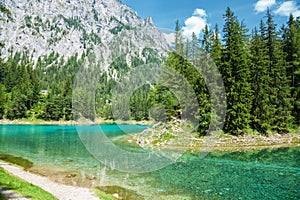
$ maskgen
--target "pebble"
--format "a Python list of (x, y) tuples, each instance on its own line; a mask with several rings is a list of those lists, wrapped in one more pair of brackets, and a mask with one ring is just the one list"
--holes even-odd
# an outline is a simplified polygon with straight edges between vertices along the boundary
[(208, 189), (208, 190), (203, 191), (206, 193), (211, 193), (212, 191), (212, 189)]
[(118, 199), (119, 197), (120, 196), (116, 193), (115, 192), (112, 196)]

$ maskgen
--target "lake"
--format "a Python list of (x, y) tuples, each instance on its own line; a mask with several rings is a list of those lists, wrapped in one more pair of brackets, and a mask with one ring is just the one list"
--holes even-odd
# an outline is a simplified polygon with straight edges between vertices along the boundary
[[(75, 126), (33, 125), (0, 125), (0, 153), (4, 153), (25, 158), (33, 162), (34, 166), (31, 171), (47, 176), (51, 179), (68, 184), (92, 187), (98, 186), (108, 192), (121, 194), (126, 199), (224, 199), (300, 199), (300, 146), (296, 147), (232, 152), (211, 152), (204, 158), (199, 158), (197, 154), (186, 152), (178, 162), (156, 171), (145, 173), (134, 173), (122, 172), (105, 165), (93, 157), (86, 149), (80, 139)], [(124, 125), (120, 128), (116, 125), (100, 125), (110, 141), (126, 151), (143, 152), (136, 144), (128, 142), (128, 138), (122, 130), (132, 134), (143, 131), (147, 127), (138, 125)], [(90, 127), (86, 127), (86, 132), (90, 131)]]

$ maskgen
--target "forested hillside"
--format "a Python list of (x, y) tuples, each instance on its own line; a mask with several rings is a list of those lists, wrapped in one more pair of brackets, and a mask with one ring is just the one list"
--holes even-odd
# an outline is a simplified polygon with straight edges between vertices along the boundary
[[(222, 76), (226, 92), (227, 108), (225, 122), (223, 130), (227, 133), (235, 135), (240, 135), (254, 130), (264, 135), (270, 132), (287, 133), (291, 129), (299, 126), (300, 122), (300, 19), (291, 15), (287, 23), (281, 26), (276, 25), (271, 14), (268, 10), (265, 17), (250, 34), (245, 24), (239, 20), (228, 7), (224, 15), (225, 24), (221, 32), (216, 24), (214, 31), (207, 27), (200, 36), (194, 34), (192, 39), (184, 39), (181, 33), (179, 22), (176, 23), (176, 33), (175, 48), (164, 61), (165, 65), (175, 70), (187, 78), (195, 92), (199, 103), (199, 127), (197, 127), (199, 134), (204, 134), (208, 127), (211, 119), (210, 114), (211, 107), (210, 96), (204, 80), (198, 72), (193, 69), (199, 59), (207, 54), (213, 59)], [(88, 59), (93, 59), (93, 52), (88, 52), (80, 56), (76, 54), (66, 59), (55, 53), (45, 56), (41, 56), (35, 64), (29, 52), (12, 53), (9, 57), (0, 60), (0, 117), (11, 120), (25, 118), (49, 120), (72, 120), (72, 90), (76, 73)], [(174, 117), (179, 119), (182, 111), (179, 102), (169, 89), (160, 85), (151, 86), (145, 85), (134, 93), (130, 100), (130, 107), (131, 119), (138, 120), (150, 120), (149, 109), (154, 105), (160, 103), (166, 112), (166, 120), (170, 120)], [(95, 117), (105, 119), (115, 119), (111, 111), (112, 90), (118, 80), (118, 76), (112, 78), (113, 75), (108, 72), (103, 72), (97, 87)], [(115, 69), (120, 74), (126, 74), (129, 69), (145, 63), (162, 63), (156, 52), (151, 49), (144, 48), (143, 55), (147, 58), (146, 62), (136, 57), (129, 67), (126, 61), (126, 55), (120, 56), (109, 67)], [(125, 117), (121, 120), (129, 120), (130, 118)]]

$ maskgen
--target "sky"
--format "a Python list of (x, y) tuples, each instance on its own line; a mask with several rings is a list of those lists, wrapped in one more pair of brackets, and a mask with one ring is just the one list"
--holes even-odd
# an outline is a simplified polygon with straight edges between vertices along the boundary
[[(194, 31), (198, 36), (207, 23), (210, 29), (214, 29), (216, 23), (222, 31), (224, 23), (223, 16), (225, 12), (226, 7), (230, 7), (233, 12), (237, 15), (239, 20), (243, 20), (247, 27), (251, 30), (256, 26), (258, 26), (261, 19), (265, 20), (266, 10), (269, 7), (274, 17), (274, 21), (279, 27), (288, 20), (288, 17), (291, 13), (295, 16), (300, 16), (300, 4), (299, 0), (120, 0), (125, 4), (136, 10), (139, 16), (143, 18), (150, 16), (152, 17), (156, 26), (164, 32), (169, 33), (174, 31), (176, 20), (179, 20), (184, 36), (188, 38)], [(172, 35), (168, 36), (172, 38)]]

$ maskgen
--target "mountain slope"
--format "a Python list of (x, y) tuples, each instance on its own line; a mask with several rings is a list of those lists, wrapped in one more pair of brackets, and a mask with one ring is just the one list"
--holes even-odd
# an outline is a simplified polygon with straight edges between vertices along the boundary
[(53, 52), (58, 54), (67, 58), (77, 53), (79, 56), (86, 52), (91, 51), (95, 53), (97, 59), (105, 60), (107, 68), (116, 57), (125, 56), (127, 64), (130, 66), (132, 57), (138, 57), (145, 61), (146, 57), (144, 52), (150, 49), (160, 57), (165, 54), (168, 46), (162, 33), (157, 30), (151, 18), (141, 19), (135, 11), (123, 4), (117, 0), (34, 0), (22, 1), (24, 0), (3, 0), (2, 3), (13, 12), (12, 20), (1, 24), (0, 40), (5, 47), (1, 51), (2, 57), (6, 57), (10, 51), (15, 52), (19, 52), (28, 51), (35, 61), (41, 56), (48, 55)]

